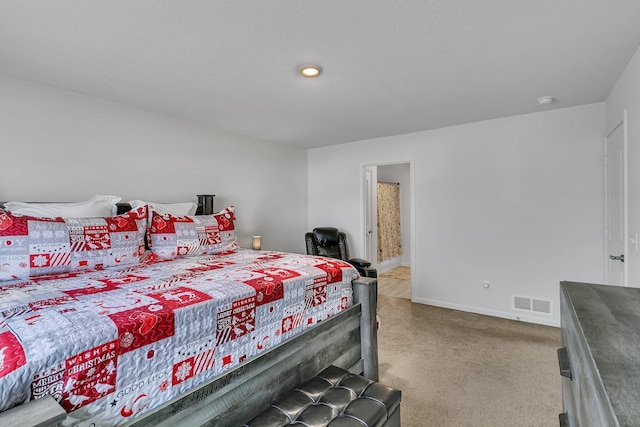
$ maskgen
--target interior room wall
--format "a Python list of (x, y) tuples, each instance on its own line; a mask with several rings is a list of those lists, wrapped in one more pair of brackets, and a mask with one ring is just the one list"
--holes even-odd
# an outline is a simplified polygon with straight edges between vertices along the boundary
[[(640, 233), (640, 171), (637, 166), (640, 165), (640, 47), (634, 55), (620, 78), (610, 93), (606, 101), (606, 134), (610, 133), (622, 119), (624, 110), (627, 109), (628, 153), (627, 161), (628, 167), (628, 216), (629, 238), (635, 240)], [(640, 287), (640, 251), (636, 250), (634, 244), (630, 242), (629, 246), (630, 250), (625, 256), (625, 262), (628, 266), (629, 272), (629, 286)]]
[(307, 218), (306, 150), (223, 132), (194, 123), (0, 75), (0, 127), (2, 134), (0, 181), (0, 200), (53, 201), (82, 201), (95, 194), (120, 195), (124, 200), (141, 199), (160, 202), (195, 201), (197, 194), (216, 194), (215, 206), (218, 210), (232, 204), (236, 207), (239, 244), (249, 247), (252, 234), (263, 235), (263, 248), (303, 253)]
[[(404, 162), (413, 158), (414, 204), (414, 226), (412, 232), (412, 295), (415, 302), (424, 303), (544, 324), (559, 325), (559, 281), (566, 280), (600, 283), (603, 278), (603, 253), (602, 224), (603, 218), (602, 141), (604, 125), (604, 102), (583, 106), (491, 120), (429, 131), (326, 147), (309, 150), (309, 224), (330, 223), (346, 230), (352, 238), (353, 256), (363, 256), (363, 165)], [(551, 301), (551, 315), (513, 309), (513, 295)], [(489, 282), (489, 289), (483, 287), (483, 281)]]
[(396, 261), (395, 265), (390, 265), (385, 268), (381, 268), (382, 266), (378, 266), (379, 273), (393, 268), (398, 265), (406, 266), (410, 266), (411, 255), (410, 236), (411, 238), (410, 219), (410, 166), (407, 162), (403, 164), (379, 165), (377, 169), (377, 175), (378, 181), (395, 182), (400, 183), (400, 203), (401, 225), (402, 248), (403, 250), (402, 256)]

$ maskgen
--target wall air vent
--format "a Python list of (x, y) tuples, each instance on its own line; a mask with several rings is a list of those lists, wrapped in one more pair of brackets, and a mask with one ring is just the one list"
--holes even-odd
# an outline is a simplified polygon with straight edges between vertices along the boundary
[(551, 301), (545, 300), (536, 299), (532, 299), (532, 311), (541, 313), (550, 314), (551, 314)]
[(547, 314), (551, 314), (551, 301), (526, 297), (517, 296), (513, 296), (513, 308), (518, 310), (522, 310), (540, 313)]
[(531, 311), (531, 300), (530, 298), (515, 296), (513, 298), (513, 307), (516, 309)]

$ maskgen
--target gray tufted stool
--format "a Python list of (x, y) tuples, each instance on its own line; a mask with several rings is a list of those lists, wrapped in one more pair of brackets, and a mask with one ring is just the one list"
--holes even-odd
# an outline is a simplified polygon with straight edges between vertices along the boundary
[(248, 422), (244, 427), (281, 427), (291, 425), (313, 427), (390, 427), (400, 426), (400, 409), (401, 391), (397, 390), (334, 366), (330, 366), (292, 392), (283, 399)]

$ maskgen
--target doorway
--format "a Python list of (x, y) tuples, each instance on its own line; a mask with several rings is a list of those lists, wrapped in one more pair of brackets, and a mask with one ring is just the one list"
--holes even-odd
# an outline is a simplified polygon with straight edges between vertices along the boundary
[[(365, 256), (378, 269), (378, 292), (383, 295), (411, 299), (412, 277), (411, 264), (412, 256), (413, 184), (413, 169), (411, 161), (368, 165), (363, 167), (363, 180), (364, 184), (363, 199)], [(398, 202), (400, 214), (399, 219), (400, 223), (397, 240), (392, 239), (395, 245), (399, 245), (401, 249), (400, 254), (395, 251), (390, 259), (381, 259), (381, 253), (389, 254), (383, 246), (390, 241), (389, 236), (381, 236), (379, 230), (379, 221), (378, 212), (380, 208), (377, 186), (392, 183), (397, 187), (399, 198)]]

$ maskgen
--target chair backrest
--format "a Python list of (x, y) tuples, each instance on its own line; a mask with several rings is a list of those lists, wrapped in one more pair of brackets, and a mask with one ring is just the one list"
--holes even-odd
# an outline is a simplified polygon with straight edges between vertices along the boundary
[(369, 261), (359, 258), (350, 258), (346, 234), (333, 227), (319, 227), (312, 230), (314, 231), (305, 233), (306, 249), (308, 255), (316, 255), (330, 257), (340, 259), (349, 263), (354, 266), (363, 277), (377, 277), (377, 270), (371, 266)]
[(336, 228), (332, 227), (317, 227), (319, 228), (314, 228), (312, 232), (307, 232), (305, 235), (307, 254), (325, 256), (340, 259), (346, 261), (349, 259), (348, 247), (345, 233), (341, 232)]

